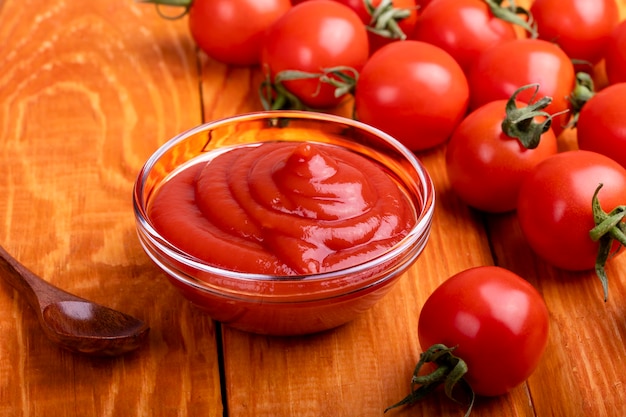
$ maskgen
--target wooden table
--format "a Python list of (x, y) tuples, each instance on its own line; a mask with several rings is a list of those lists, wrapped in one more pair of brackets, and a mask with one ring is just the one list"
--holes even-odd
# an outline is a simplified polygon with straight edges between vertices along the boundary
[[(421, 351), (415, 334), (419, 310), (429, 293), (448, 276), (471, 266), (497, 264), (528, 278), (543, 294), (550, 310), (552, 327), (549, 344), (541, 365), (527, 383), (499, 398), (479, 399), (472, 416), (623, 416), (626, 411), (626, 255), (609, 265), (610, 299), (605, 305), (599, 283), (592, 272), (575, 274), (558, 271), (536, 258), (523, 241), (514, 215), (484, 216), (467, 208), (451, 193), (445, 174), (442, 148), (419, 154), (435, 180), (438, 200), (431, 240), (421, 258), (382, 301), (358, 320), (332, 331), (306, 337), (278, 338), (253, 335), (222, 327), (187, 304), (145, 255), (136, 238), (130, 191), (138, 171), (150, 154), (169, 137), (203, 122), (260, 108), (256, 89), (261, 77), (257, 69), (226, 67), (195, 50), (185, 20), (168, 21), (159, 17), (152, 6), (121, 0), (0, 0), (0, 243), (35, 272), (71, 292), (145, 319), (152, 328), (148, 343), (134, 353), (115, 359), (90, 358), (63, 351), (46, 340), (25, 300), (4, 283), (0, 284), (0, 416), (228, 416), (232, 417), (381, 416), (384, 408), (407, 394), (412, 369)], [(462, 415), (463, 409), (440, 395), (414, 406), (389, 413), (393, 416)], [(618, 0), (625, 11), (626, 0)]]

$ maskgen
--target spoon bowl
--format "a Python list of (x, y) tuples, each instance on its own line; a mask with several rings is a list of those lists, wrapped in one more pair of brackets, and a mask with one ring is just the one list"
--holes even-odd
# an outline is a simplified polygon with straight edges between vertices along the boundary
[(0, 246), (0, 275), (23, 296), (37, 313), (40, 324), (47, 337), (54, 342), (71, 351), (93, 355), (114, 356), (126, 353), (139, 347), (149, 332), (149, 327), (142, 321), (129, 315), (76, 296), (48, 283), (21, 264)]

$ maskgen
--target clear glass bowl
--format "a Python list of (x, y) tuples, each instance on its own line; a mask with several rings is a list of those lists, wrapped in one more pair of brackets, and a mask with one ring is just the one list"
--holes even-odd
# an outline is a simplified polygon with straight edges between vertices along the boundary
[[(433, 184), (428, 173), (412, 152), (388, 135), (370, 126), (351, 119), (321, 113), (298, 111), (272, 111), (246, 114), (215, 121), (196, 127), (173, 138), (158, 149), (148, 160), (139, 173), (133, 192), (134, 211), (139, 239), (146, 253), (165, 273), (171, 283), (189, 300), (219, 322), (248, 332), (277, 335), (292, 335), (313, 333), (336, 327), (350, 321), (369, 308), (390, 290), (391, 286), (416, 260), (423, 250), (429, 237), (435, 201)], [(341, 146), (377, 162), (404, 189), (415, 209), (417, 222), (401, 241), (384, 253), (366, 262), (336, 271), (302, 276), (275, 276), (237, 272), (218, 268), (191, 256), (170, 243), (154, 228), (148, 215), (151, 199), (162, 183), (191, 159), (222, 148), (275, 140), (286, 141), (313, 141)]]

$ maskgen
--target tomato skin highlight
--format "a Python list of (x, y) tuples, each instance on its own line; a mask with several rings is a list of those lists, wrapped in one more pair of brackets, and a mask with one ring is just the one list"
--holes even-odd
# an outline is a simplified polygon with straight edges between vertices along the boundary
[(599, 202), (607, 213), (626, 201), (626, 169), (613, 160), (598, 153), (582, 150), (560, 152), (540, 163), (524, 181), (520, 190), (517, 211), (520, 227), (529, 245), (537, 255), (550, 264), (564, 270), (578, 271), (593, 270), (600, 243), (592, 241), (588, 232), (595, 226), (592, 209), (592, 200), (594, 192), (600, 183), (604, 185), (599, 193)]
[(549, 329), (549, 316), (547, 308), (540, 294), (530, 283), (511, 271), (495, 266), (482, 266), (465, 270), (444, 281), (429, 297), (422, 308), (418, 323), (418, 336), (421, 348), (425, 350), (434, 344), (441, 343), (449, 347), (457, 346), (454, 354), (466, 362), (468, 371), (464, 378), (477, 395), (495, 396), (504, 394), (525, 381), (537, 367), (547, 344)]
[(624, 20), (615, 28), (607, 42), (607, 45), (605, 55), (605, 65), (606, 73), (609, 83), (614, 84), (622, 82), (626, 82), (626, 20)]
[[(518, 39), (513, 41), (498, 44), (479, 55), (471, 67), (468, 75), (468, 79), (471, 89), (470, 108), (475, 109), (491, 101), (510, 98), (519, 87), (531, 84), (539, 84), (538, 96), (548, 96), (553, 98), (552, 103), (544, 109), (548, 113), (554, 115), (559, 112), (568, 110), (570, 106), (567, 98), (575, 86), (575, 70), (570, 58), (555, 44), (540, 39)], [(569, 113), (554, 117), (552, 128), (557, 136), (562, 132), (569, 119)], [(528, 102), (532, 96), (532, 91), (526, 91), (516, 97), (521, 101)]]
[[(505, 108), (508, 100), (497, 100), (484, 105), (467, 116), (455, 130), (447, 145), (446, 152), (446, 169), (452, 189), (468, 205), (482, 211), (496, 213), (511, 211), (516, 208), (519, 190), (524, 179), (538, 163), (557, 152), (557, 140), (551, 129), (544, 133), (536, 149), (526, 149), (518, 140), (503, 133), (501, 125), (506, 113)], [(526, 105), (521, 102), (517, 102), (518, 109)]]
[(554, 42), (560, 46), (570, 58), (595, 64), (603, 58), (607, 42), (612, 31), (618, 22), (619, 10), (615, 0), (534, 0), (530, 9), (531, 13), (538, 28), (539, 39)]
[(583, 107), (579, 115), (577, 126), (577, 139), (579, 148), (600, 153), (613, 159), (626, 168), (626, 109), (623, 104), (626, 93), (626, 82), (610, 85), (596, 93)]
[[(369, 45), (367, 31), (356, 12), (343, 4), (330, 0), (316, 0), (303, 2), (293, 7), (272, 25), (267, 34), (261, 55), (262, 66), (269, 74), (272, 80), (282, 71), (293, 70), (311, 73), (319, 73), (325, 69), (341, 66), (351, 67), (359, 72), (369, 57)], [(334, 97), (335, 88), (329, 84), (320, 83), (318, 78), (285, 81), (284, 86), (307, 106), (317, 109), (329, 108), (338, 105), (345, 97)]]
[(260, 61), (260, 53), (266, 30), (281, 16), (291, 8), (290, 0), (194, 0), (189, 10), (189, 26), (192, 36), (199, 48), (218, 61), (228, 64), (242, 66), (257, 65)]
[(517, 35), (513, 25), (493, 15), (488, 6), (483, 0), (436, 0), (420, 14), (412, 39), (427, 42), (440, 47), (450, 54), (461, 66), (466, 73), (478, 54), (498, 43), (516, 39)]
[(442, 49), (424, 42), (407, 40), (388, 44), (376, 52), (363, 67), (356, 85), (355, 98), (355, 107), (357, 119), (387, 132), (413, 151), (425, 150), (441, 144), (447, 141), (453, 130), (465, 115), (469, 100), (469, 87), (464, 73), (456, 61)]

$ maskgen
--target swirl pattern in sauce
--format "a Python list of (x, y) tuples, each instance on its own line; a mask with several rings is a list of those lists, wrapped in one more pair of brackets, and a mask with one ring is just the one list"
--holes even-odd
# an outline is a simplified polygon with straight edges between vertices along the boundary
[(149, 216), (156, 230), (178, 248), (212, 265), (235, 271), (276, 275), (305, 275), (341, 269), (367, 261), (384, 252), (404, 237), (416, 222), (415, 209), (404, 192), (381, 166), (360, 155), (336, 146), (309, 142), (268, 142), (260, 145), (238, 147), (220, 154), (204, 163), (193, 164), (175, 175), (162, 185), (151, 204)]

